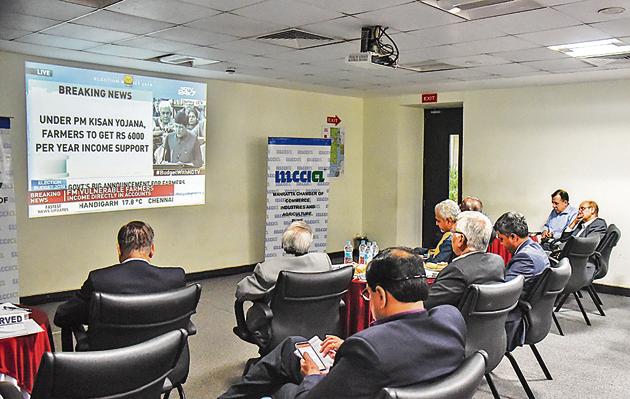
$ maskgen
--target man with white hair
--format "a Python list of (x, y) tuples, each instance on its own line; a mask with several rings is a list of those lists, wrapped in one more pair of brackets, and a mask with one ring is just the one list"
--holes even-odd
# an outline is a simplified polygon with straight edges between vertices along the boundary
[(493, 226), (488, 217), (477, 211), (466, 211), (459, 214), (453, 234), (452, 243), (453, 251), (457, 257), (438, 274), (435, 282), (431, 287), (428, 298), (425, 302), (425, 308), (430, 309), (436, 306), (446, 304), (457, 306), (468, 286), (475, 284), (497, 283), (504, 282), (504, 263), (502, 258), (495, 254), (485, 253), (493, 231)]
[(455, 226), (460, 210), (456, 202), (449, 199), (446, 199), (437, 204), (434, 209), (435, 223), (443, 234), (440, 240), (437, 244), (435, 248), (427, 250), (423, 248), (416, 249), (417, 253), (429, 255), (425, 262), (434, 263), (449, 262), (453, 259), (452, 243), (452, 231)]
[(327, 254), (317, 252), (307, 253), (313, 240), (312, 230), (309, 225), (303, 221), (293, 221), (283, 233), (282, 242), (283, 250), (288, 256), (273, 258), (258, 264), (255, 268), (253, 274), (243, 279), (237, 284), (236, 295), (237, 301), (252, 301), (267, 297), (274, 288), (279, 274), (283, 270), (295, 272), (323, 272), (331, 269), (331, 261)]

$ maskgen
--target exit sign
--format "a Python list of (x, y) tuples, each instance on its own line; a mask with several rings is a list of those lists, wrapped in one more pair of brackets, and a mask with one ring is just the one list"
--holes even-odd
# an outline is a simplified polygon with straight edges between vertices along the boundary
[(426, 93), (421, 95), (422, 97), (422, 103), (437, 103), (438, 94), (436, 93)]

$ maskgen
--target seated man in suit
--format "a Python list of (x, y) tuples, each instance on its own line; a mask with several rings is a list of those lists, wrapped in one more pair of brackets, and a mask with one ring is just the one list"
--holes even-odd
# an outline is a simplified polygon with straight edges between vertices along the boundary
[(567, 227), (561, 235), (560, 240), (562, 242), (566, 242), (572, 236), (585, 238), (595, 235), (601, 240), (606, 233), (607, 229), (607, 225), (605, 220), (598, 217), (599, 208), (595, 201), (588, 200), (582, 202), (579, 207), (577, 215)]
[(237, 285), (236, 294), (237, 301), (252, 301), (265, 298), (269, 299), (268, 295), (274, 288), (280, 271), (305, 272), (321, 272), (331, 270), (331, 261), (327, 253), (308, 253), (313, 240), (313, 236), (310, 226), (303, 221), (295, 221), (288, 226), (282, 237), (282, 246), (285, 253), (290, 256), (269, 259), (256, 265), (253, 274), (241, 280)]
[(137, 294), (167, 291), (185, 286), (185, 273), (183, 269), (176, 267), (162, 268), (151, 265), (150, 261), (154, 254), (155, 248), (153, 241), (155, 231), (147, 224), (140, 221), (133, 221), (121, 227), (117, 237), (117, 250), (120, 263), (112, 266), (96, 270), (90, 272), (87, 279), (83, 284), (79, 292), (72, 298), (58, 307), (54, 317), (54, 323), (58, 326), (64, 328), (72, 328), (88, 323), (89, 311), (89, 303), (93, 292), (101, 292), (117, 294)]
[(425, 306), (428, 310), (438, 305), (449, 304), (457, 307), (468, 286), (473, 284), (499, 283), (504, 281), (504, 261), (499, 255), (487, 253), (486, 252), (493, 230), (492, 222), (483, 213), (472, 211), (464, 211), (458, 216), (452, 242), (454, 252), (457, 257), (440, 272), (430, 290)]
[(478, 198), (470, 196), (466, 196), (462, 201), (459, 206), (462, 212), (467, 211), (472, 211), (483, 212), (483, 206), (482, 201)]
[(459, 207), (454, 201), (447, 199), (437, 204), (434, 211), (436, 224), (443, 235), (437, 244), (435, 248), (427, 250), (423, 248), (419, 248), (415, 250), (417, 253), (428, 254), (427, 262), (436, 263), (449, 262), (453, 259), (452, 242), (452, 231), (455, 225), (458, 216), (460, 212)]
[[(531, 289), (538, 277), (550, 264), (548, 256), (540, 245), (528, 237), (528, 226), (524, 216), (514, 212), (508, 212), (499, 217), (494, 226), (498, 239), (513, 256), (506, 266), (505, 275), (505, 280), (509, 281), (521, 274), (525, 280), (521, 298), (527, 300)], [(517, 346), (523, 345), (526, 333), (526, 327), (521, 309), (517, 307), (509, 313), (506, 324), (508, 352), (512, 350)]]
[(367, 284), (363, 294), (376, 321), (372, 326), (351, 336), (345, 340), (328, 335), (321, 348), (321, 353), (334, 355), (334, 363), (328, 374), (322, 374), (307, 354), (301, 361), (294, 353), (296, 342), (306, 341), (305, 337), (290, 337), (250, 368), (243, 378), (219, 398), (225, 399), (246, 398), (259, 398), (273, 393), (275, 398), (374, 398), (384, 386), (399, 387), (435, 379), (448, 374), (455, 370), (465, 357), (465, 322), (457, 309), (451, 306), (441, 306), (428, 311), (423, 309), (422, 301), (426, 298), (428, 289), (424, 275), (421, 258), (406, 248), (391, 248), (383, 251), (368, 265), (366, 274)]

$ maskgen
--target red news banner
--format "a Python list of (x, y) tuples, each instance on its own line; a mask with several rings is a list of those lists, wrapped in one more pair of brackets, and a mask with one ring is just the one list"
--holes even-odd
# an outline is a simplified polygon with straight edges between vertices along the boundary
[(131, 183), (92, 183), (88, 184), (72, 184), (68, 189), (40, 191), (33, 191), (29, 192), (29, 205), (42, 204), (51, 204), (71, 202), (83, 202), (109, 200), (160, 197), (168, 197), (174, 195), (174, 184)]

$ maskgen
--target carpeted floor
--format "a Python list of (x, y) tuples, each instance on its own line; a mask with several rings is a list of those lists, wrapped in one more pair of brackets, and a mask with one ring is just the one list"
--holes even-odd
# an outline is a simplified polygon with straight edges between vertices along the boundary
[[(570, 301), (559, 314), (558, 318), (565, 332), (565, 337), (558, 335), (554, 326), (546, 339), (537, 345), (554, 379), (550, 381), (546, 380), (529, 348), (519, 348), (513, 352), (538, 399), (550, 398), (577, 397), (581, 399), (600, 398), (630, 398), (630, 375), (627, 368), (630, 363), (630, 298), (607, 295), (601, 295), (607, 316), (599, 316), (589, 298), (584, 301), (593, 326), (587, 327), (574, 301)], [(246, 360), (257, 355), (256, 348), (236, 337), (231, 330), (235, 324), (233, 306), (235, 285), (245, 275), (241, 274), (202, 281), (203, 290), (197, 313), (193, 319), (198, 329), (198, 334), (190, 338), (191, 358), (191, 371), (185, 388), (188, 399), (215, 398), (240, 377)], [(506, 358), (492, 374), (502, 398), (527, 398), (518, 380)], [(474, 398), (492, 398), (489, 388), (483, 381)], [(47, 311), (52, 319), (57, 303), (40, 306)], [(57, 349), (61, 347), (59, 330), (55, 328), (53, 332)], [(177, 398), (175, 391), (170, 397)]]

